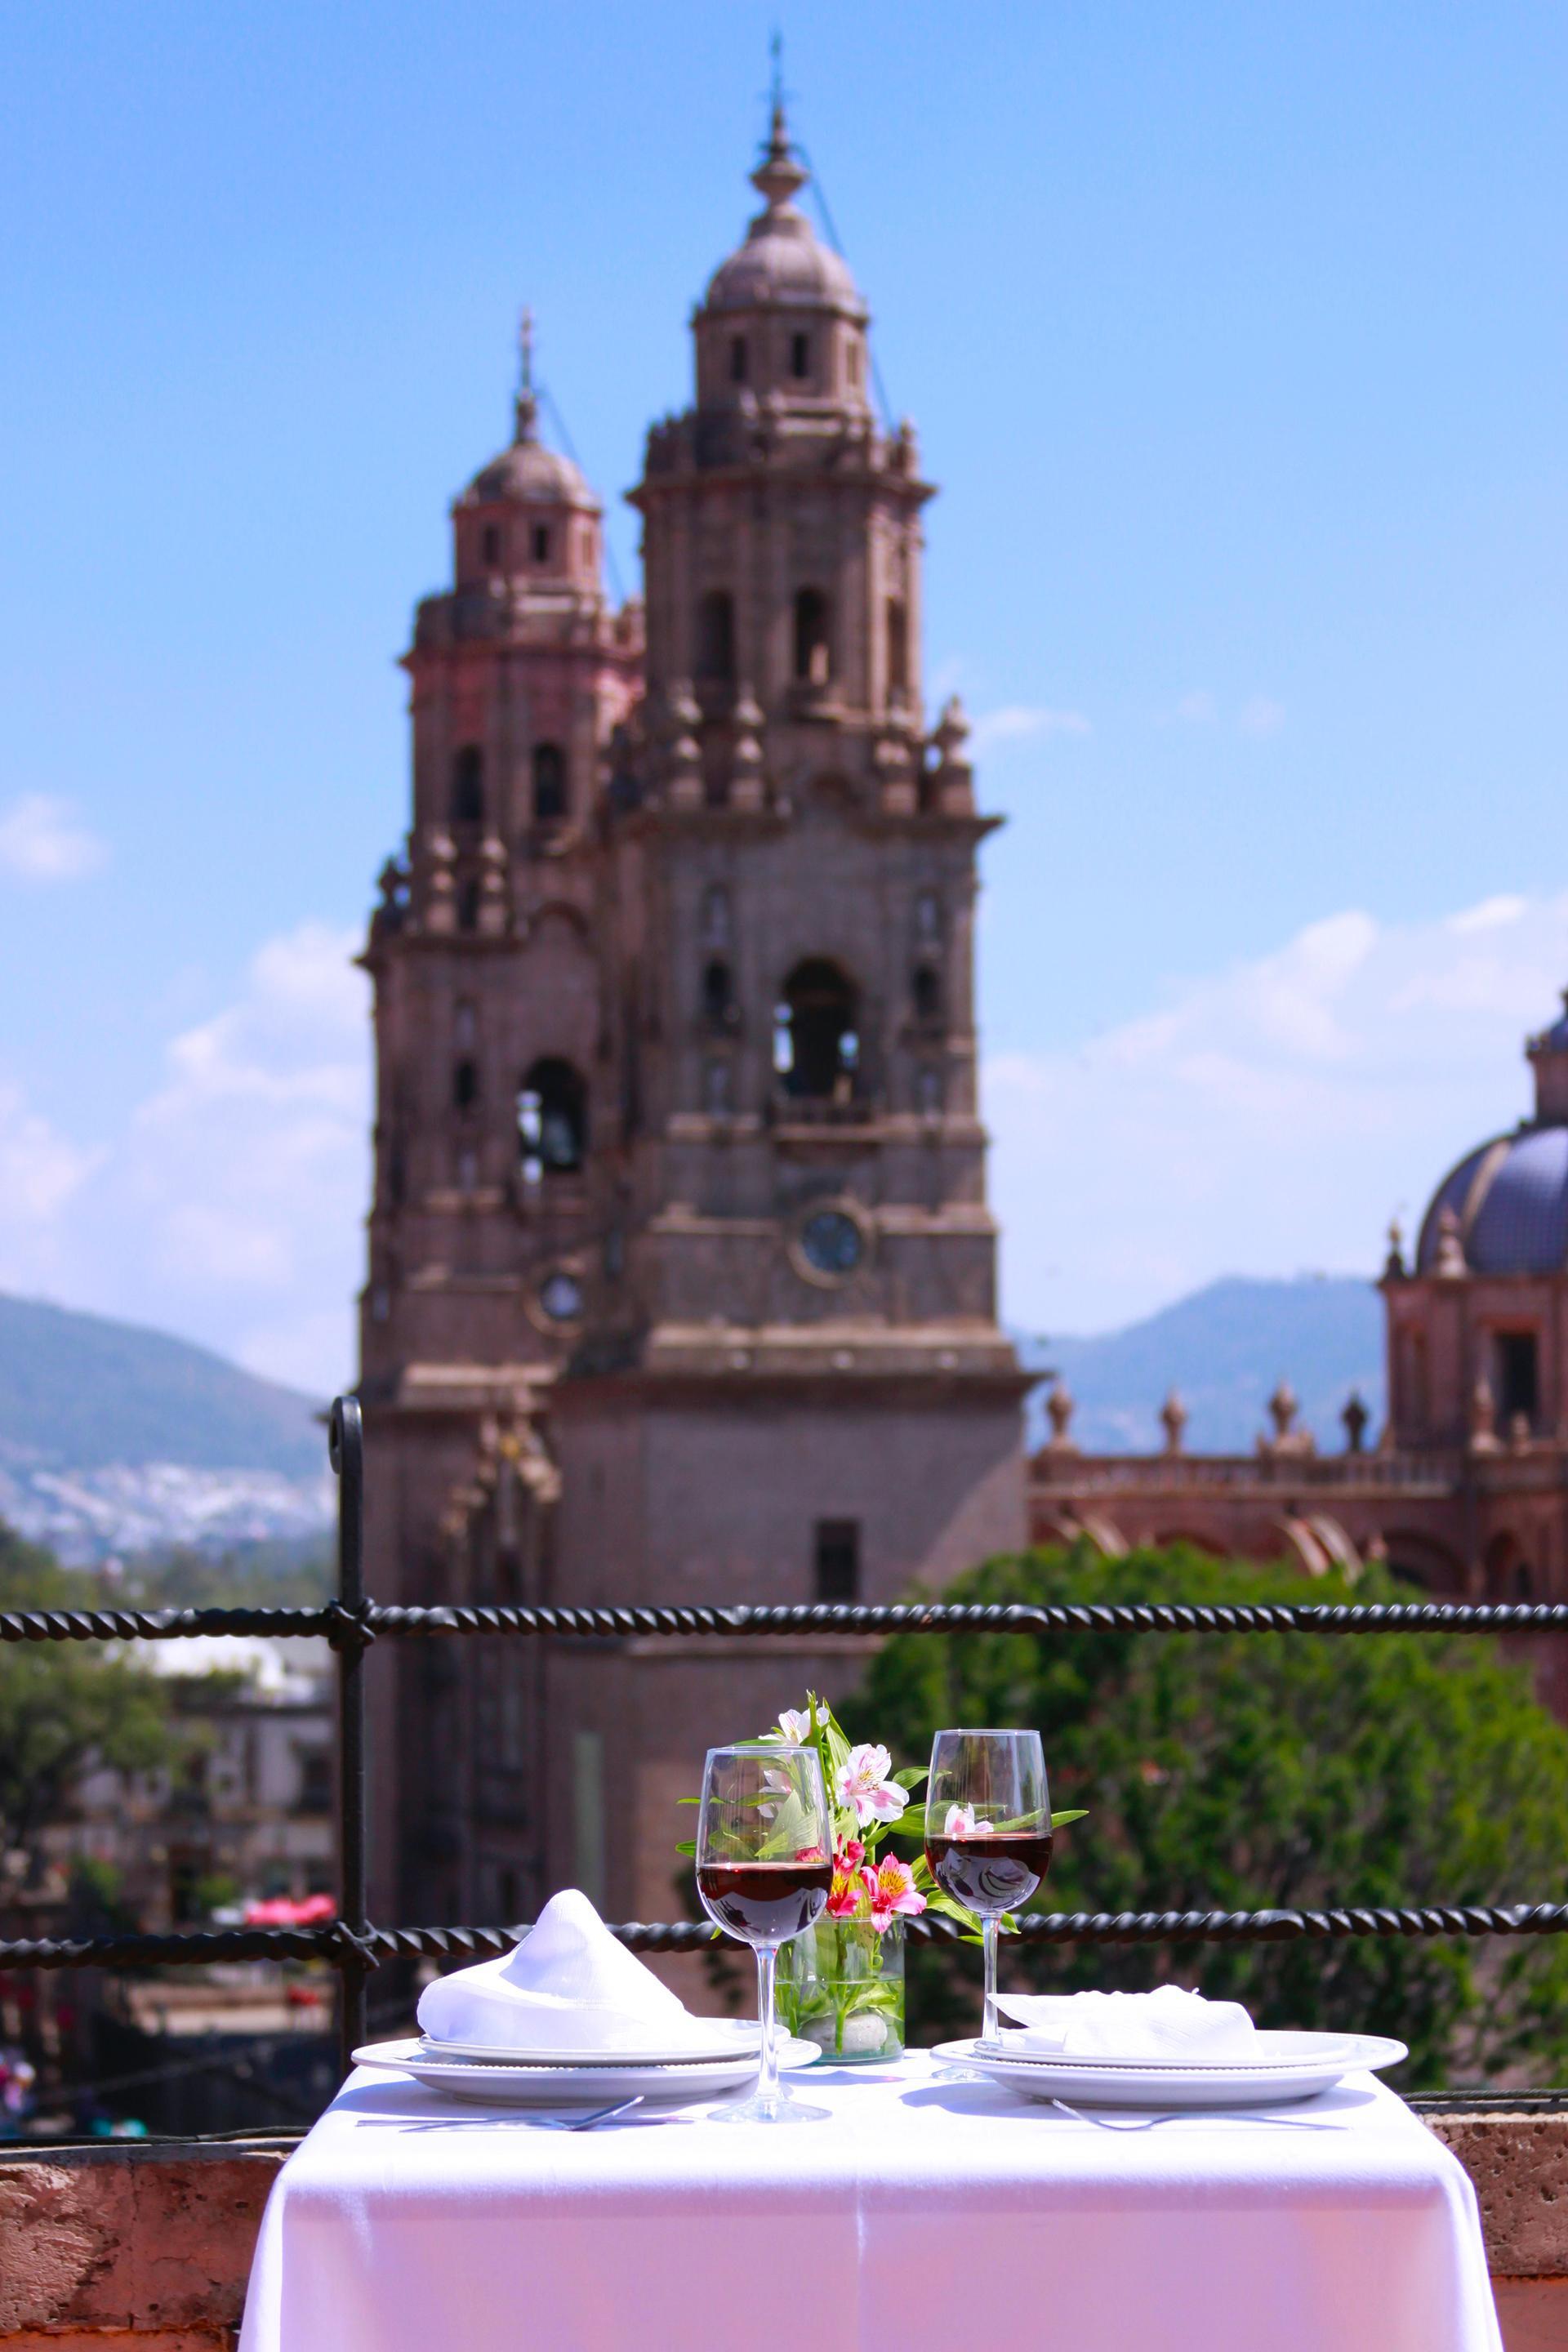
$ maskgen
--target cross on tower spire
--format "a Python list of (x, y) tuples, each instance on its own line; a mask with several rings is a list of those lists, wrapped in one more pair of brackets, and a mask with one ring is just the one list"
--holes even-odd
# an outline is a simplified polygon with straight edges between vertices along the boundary
[(524, 306), (521, 313), (519, 336), (520, 352), (519, 387), (515, 401), (516, 439), (520, 443), (535, 438), (539, 405), (533, 382), (533, 320), (531, 308)]
[(752, 183), (767, 200), (771, 212), (787, 204), (809, 175), (797, 158), (789, 140), (782, 59), (782, 34), (775, 28), (770, 42), (772, 70), (769, 97), (770, 133), (759, 167), (752, 173)]

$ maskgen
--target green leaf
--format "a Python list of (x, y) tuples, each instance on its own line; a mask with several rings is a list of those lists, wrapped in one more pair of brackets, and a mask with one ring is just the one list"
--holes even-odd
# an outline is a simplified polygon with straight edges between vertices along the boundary
[(1051, 1816), (1052, 1830), (1088, 1817), (1089, 1809), (1076, 1809), (1054, 1812)]

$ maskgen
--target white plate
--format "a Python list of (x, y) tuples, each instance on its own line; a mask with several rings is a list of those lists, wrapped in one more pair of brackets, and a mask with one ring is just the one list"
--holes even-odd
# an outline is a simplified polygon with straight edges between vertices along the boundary
[(434, 2059), (457, 2059), (477, 2063), (556, 2067), (594, 2067), (720, 2062), (743, 2057), (755, 2059), (760, 2046), (760, 2028), (755, 2021), (702, 2021), (714, 2028), (710, 2042), (677, 2046), (651, 2043), (640, 2048), (617, 2052), (565, 2049), (545, 2052), (419, 2037), (421, 2053)]
[(1308, 2032), (1258, 2035), (1272, 2046), (1253, 2060), (1235, 2063), (1110, 2059), (1090, 2055), (996, 2056), (972, 2040), (938, 2044), (934, 2055), (940, 2060), (972, 2070), (1027, 2098), (1047, 2102), (1058, 2097), (1071, 2104), (1168, 2109), (1242, 2107), (1304, 2098), (1333, 2086), (1349, 2072), (1391, 2066), (1409, 2054), (1405, 2044), (1381, 2037)]
[[(754, 2080), (759, 2063), (755, 2052), (718, 2060), (661, 2064), (527, 2065), (487, 2063), (434, 2056), (421, 2038), (366, 2045), (353, 2053), (354, 2063), (374, 2069), (406, 2073), (426, 2086), (458, 2098), (493, 2104), (568, 2105), (595, 2105), (637, 2095), (651, 2102), (702, 2100)], [(780, 2070), (792, 2072), (816, 2062), (822, 2054), (815, 2044), (787, 2039), (780, 2048)]]

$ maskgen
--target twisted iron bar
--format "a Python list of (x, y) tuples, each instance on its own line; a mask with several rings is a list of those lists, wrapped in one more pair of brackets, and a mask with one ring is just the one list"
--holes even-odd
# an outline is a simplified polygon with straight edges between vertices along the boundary
[(1326, 1634), (1405, 1632), (1470, 1633), (1568, 1630), (1568, 1605), (1545, 1603), (1249, 1604), (1121, 1603), (1089, 1604), (968, 1603), (562, 1607), (510, 1605), (391, 1605), (364, 1601), (352, 1609), (335, 1601), (321, 1607), (60, 1610), (0, 1612), (0, 1642), (171, 1640), (231, 1634), (325, 1638), (339, 1649), (359, 1649), (380, 1636), (505, 1634), (602, 1640), (668, 1636), (772, 1637), (805, 1633), (883, 1634), (911, 1632), (1163, 1633), (1309, 1632)]
[[(520, 1943), (528, 1930), (521, 1926), (373, 1928), (357, 1936), (339, 1920), (316, 1928), (254, 1928), (0, 1942), (0, 1970), (88, 1967), (127, 1968), (254, 1959), (318, 1959), (358, 1974), (396, 1958), (478, 1959), (498, 1956)], [(1339, 1906), (1331, 1908), (1026, 1915), (1019, 1931), (1029, 1941), (1127, 1944), (1161, 1941), (1273, 1942), (1353, 1937), (1407, 1937), (1541, 1935), (1568, 1933), (1568, 1904), (1520, 1906)], [(631, 1949), (658, 1953), (710, 1949), (714, 1933), (705, 1922), (628, 1923), (614, 1926), (610, 1931)], [(956, 1942), (963, 1933), (954, 1921), (929, 1918), (907, 1922), (908, 1934), (916, 1941)]]

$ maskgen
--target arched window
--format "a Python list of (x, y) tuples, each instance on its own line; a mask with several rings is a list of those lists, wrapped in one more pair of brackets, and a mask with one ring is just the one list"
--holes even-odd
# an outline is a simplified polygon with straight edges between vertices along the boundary
[(458, 928), (461, 932), (471, 933), (478, 929), (480, 900), (480, 889), (478, 880), (470, 879), (462, 883), (457, 894)]
[(735, 1003), (732, 973), (730, 964), (721, 957), (708, 962), (703, 973), (702, 985), (703, 1016), (709, 1027), (715, 1030), (729, 1030), (736, 1025), (738, 1009)]
[(463, 824), (482, 823), (484, 813), (484, 758), (482, 747), (475, 742), (460, 746), (455, 754), (452, 776), (452, 814), (454, 821)]
[(525, 1179), (535, 1182), (542, 1176), (574, 1171), (582, 1167), (586, 1144), (587, 1095), (584, 1080), (570, 1063), (553, 1055), (537, 1060), (523, 1076), (516, 1100), (520, 1156)]
[(745, 383), (748, 372), (748, 353), (746, 338), (741, 334), (731, 338), (729, 358), (731, 381), (737, 383)]
[(464, 1058), (456, 1065), (453, 1082), (453, 1098), (455, 1108), (460, 1112), (467, 1112), (476, 1105), (479, 1093), (479, 1083), (477, 1065), (472, 1059)]
[(888, 682), (889, 693), (899, 695), (906, 693), (910, 685), (907, 606), (901, 599), (889, 598), (886, 608)]
[(797, 380), (806, 379), (810, 373), (810, 337), (805, 331), (796, 331), (791, 337), (791, 374)]
[(921, 1026), (934, 1026), (942, 1020), (942, 987), (940, 973), (931, 965), (923, 964), (916, 968), (912, 977), (911, 992), (914, 1018)]
[(722, 884), (714, 884), (708, 887), (703, 896), (701, 919), (701, 937), (708, 945), (721, 948), (730, 946), (731, 939), (731, 918), (730, 894)]
[(795, 593), (794, 612), (795, 674), (797, 682), (815, 685), (826, 685), (831, 675), (828, 601), (824, 593), (814, 587), (804, 587)]
[(698, 609), (697, 675), (700, 681), (714, 683), (731, 683), (734, 677), (734, 626), (732, 597), (724, 590), (713, 590), (703, 594)]
[(534, 747), (531, 757), (532, 779), (532, 811), (534, 823), (542, 824), (561, 822), (567, 814), (566, 769), (564, 757), (561, 747), (552, 742), (541, 742)]
[(482, 560), (486, 565), (493, 567), (499, 563), (500, 555), (500, 532), (496, 525), (486, 525), (483, 530), (481, 545)]
[(776, 1011), (774, 1061), (785, 1092), (796, 1097), (848, 1099), (852, 1096), (859, 1055), (857, 992), (838, 965), (826, 959), (813, 958), (797, 964), (786, 982)]
[(552, 537), (548, 525), (537, 524), (532, 529), (531, 538), (532, 556), (536, 563), (543, 564), (548, 562), (551, 555)]

